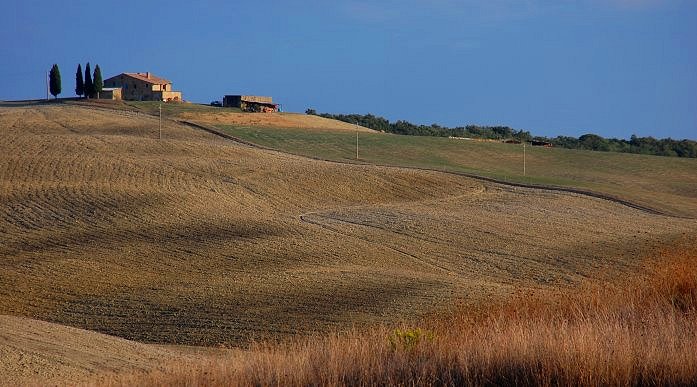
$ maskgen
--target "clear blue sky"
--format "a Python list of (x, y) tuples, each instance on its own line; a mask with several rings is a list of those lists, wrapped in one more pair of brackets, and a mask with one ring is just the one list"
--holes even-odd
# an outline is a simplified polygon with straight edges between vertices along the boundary
[(172, 80), (187, 100), (206, 103), (228, 94), (272, 95), (288, 111), (302, 112), (310, 107), (324, 113), (372, 113), (392, 120), (403, 119), (416, 123), (507, 125), (542, 135), (579, 135), (590, 132), (612, 137), (647, 136), (697, 139), (697, 0), (455, 0), (220, 1), (18, 1), (4, 1), (0, 15), (0, 100), (38, 98), (45, 95), (44, 73), (56, 62), (62, 73), (64, 97), (73, 95), (75, 71), (78, 63), (100, 64), (105, 78), (122, 72), (149, 71)]

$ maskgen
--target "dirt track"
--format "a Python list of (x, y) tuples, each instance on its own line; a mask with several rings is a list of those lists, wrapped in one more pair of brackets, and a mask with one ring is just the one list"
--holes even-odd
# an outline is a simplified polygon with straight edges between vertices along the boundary
[(0, 234), (0, 314), (31, 317), (145, 342), (201, 345), (240, 344), (254, 338), (324, 330), (377, 321), (388, 321), (430, 313), (460, 298), (472, 302), (536, 288), (552, 288), (576, 283), (586, 277), (609, 277), (634, 270), (646, 252), (671, 240), (697, 235), (695, 221), (658, 216), (597, 198), (577, 194), (507, 186), (439, 172), (322, 162), (237, 144), (186, 126), (167, 122), (162, 142), (157, 140), (157, 119), (145, 116), (128, 116), (73, 106), (56, 106), (0, 109)]
[[(410, 169), (422, 171), (437, 172), (462, 176), (482, 181), (510, 187), (538, 189), (571, 193), (602, 199), (643, 211), (650, 214), (677, 218), (694, 219), (693, 217), (668, 213), (660, 209), (650, 207), (643, 205), (609, 194), (577, 188), (538, 184), (530, 184), (511, 182), (469, 173), (449, 171), (441, 171), (434, 169), (425, 168), (407, 167)], [(212, 134), (228, 140), (260, 149), (270, 151), (274, 151), (331, 163), (354, 165), (356, 164), (361, 165), (365, 164), (358, 161), (339, 161), (299, 155), (270, 148), (250, 142), (223, 132), (215, 127), (198, 122), (183, 120), (174, 120), (177, 122)], [(389, 165), (377, 164), (370, 164), (375, 166), (390, 167)], [(407, 168), (405, 167), (394, 167), (397, 168)]]

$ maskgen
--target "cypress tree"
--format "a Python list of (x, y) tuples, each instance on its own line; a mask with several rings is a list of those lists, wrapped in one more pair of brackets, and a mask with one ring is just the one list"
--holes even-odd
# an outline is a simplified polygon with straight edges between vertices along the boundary
[(93, 84), (92, 80), (90, 63), (88, 62), (86, 65), (85, 71), (84, 88), (84, 92), (86, 97), (89, 98), (93, 95)]
[(75, 91), (76, 95), (81, 96), (85, 93), (85, 88), (81, 64), (78, 64), (77, 70), (76, 73), (76, 86)]
[(100, 66), (97, 64), (95, 67), (93, 79), (93, 89), (97, 96), (97, 98), (99, 98), (99, 94), (102, 90), (104, 85), (103, 82)]
[(54, 64), (51, 69), (49, 76), (49, 86), (50, 92), (57, 100), (57, 95), (61, 93), (61, 78), (59, 69), (57, 64)]

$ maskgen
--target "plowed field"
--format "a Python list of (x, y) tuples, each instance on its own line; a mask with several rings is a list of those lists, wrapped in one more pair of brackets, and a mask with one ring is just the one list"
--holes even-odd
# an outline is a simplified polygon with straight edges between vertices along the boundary
[(30, 317), (149, 343), (204, 345), (242, 344), (254, 338), (339, 329), (355, 324), (397, 320), (435, 312), (459, 299), (474, 302), (532, 289), (574, 285), (586, 277), (610, 277), (633, 271), (650, 250), (676, 239), (697, 236), (696, 221), (651, 214), (609, 201), (570, 193), (510, 187), (449, 174), (408, 169), (331, 163), (246, 146), (166, 120), (161, 141), (155, 117), (58, 104), (0, 109), (0, 314)]
[(107, 377), (110, 373), (128, 371), (132, 372), (152, 370), (168, 361), (179, 361), (189, 359), (204, 352), (208, 356), (232, 352), (221, 350), (148, 345), (84, 330), (21, 317), (0, 316), (0, 386), (74, 384), (80, 382), (96, 382), (95, 376)]

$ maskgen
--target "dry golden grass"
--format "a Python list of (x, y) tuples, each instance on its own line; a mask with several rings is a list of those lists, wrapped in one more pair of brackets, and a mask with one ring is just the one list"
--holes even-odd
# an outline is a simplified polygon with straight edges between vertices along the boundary
[(337, 131), (364, 132), (378, 133), (376, 131), (363, 127), (339, 121), (329, 119), (313, 115), (309, 115), (294, 113), (248, 113), (228, 112), (224, 109), (216, 112), (185, 112), (177, 115), (178, 118), (189, 120), (193, 119), (202, 123), (216, 125), (226, 125), (277, 128), (284, 128), (285, 130), (302, 129), (316, 129)]
[(171, 365), (155, 372), (107, 377), (99, 384), (112, 385), (194, 386), (246, 385), (540, 385), (695, 385), (697, 378), (697, 250), (674, 250), (666, 252), (640, 275), (610, 284), (587, 283), (580, 291), (573, 290), (549, 294), (539, 293), (520, 297), (484, 310), (460, 309), (447, 316), (422, 322), (422, 335), (408, 343), (394, 339), (396, 332), (384, 327), (296, 340), (281, 344), (270, 343), (254, 345), (247, 351), (209, 361)]

